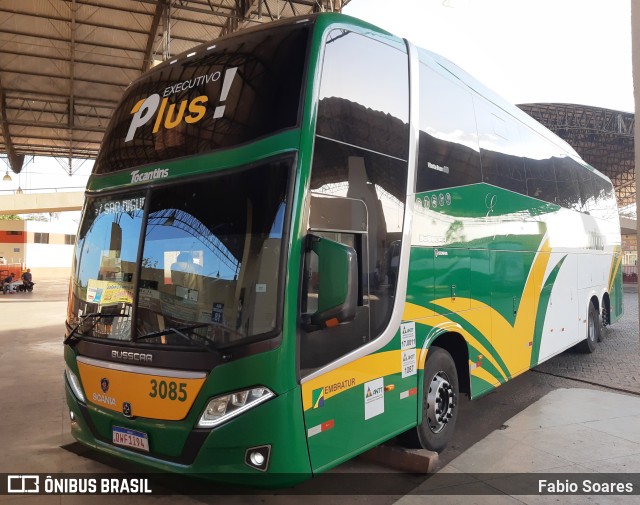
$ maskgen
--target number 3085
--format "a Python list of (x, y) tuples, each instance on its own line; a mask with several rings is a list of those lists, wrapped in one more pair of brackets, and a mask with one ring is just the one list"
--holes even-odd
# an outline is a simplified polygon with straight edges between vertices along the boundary
[(149, 395), (152, 399), (158, 397), (162, 399), (177, 400), (183, 403), (187, 398), (187, 383), (177, 383), (172, 381), (168, 382), (162, 380), (158, 381), (152, 378), (150, 382), (151, 386), (151, 390)]

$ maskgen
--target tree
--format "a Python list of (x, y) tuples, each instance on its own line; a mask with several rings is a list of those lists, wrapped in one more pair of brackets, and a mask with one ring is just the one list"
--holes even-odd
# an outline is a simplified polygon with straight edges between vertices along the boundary
[(26, 217), (27, 222), (28, 221), (48, 222), (49, 218), (44, 214), (31, 214)]

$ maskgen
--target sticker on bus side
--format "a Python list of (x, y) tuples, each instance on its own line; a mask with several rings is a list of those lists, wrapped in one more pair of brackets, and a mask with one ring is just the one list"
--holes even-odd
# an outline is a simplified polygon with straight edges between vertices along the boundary
[(416, 339), (415, 322), (401, 323), (401, 361), (402, 379), (417, 374), (416, 359)]
[(415, 347), (414, 349), (404, 350), (402, 352), (402, 379), (416, 374), (417, 369), (416, 366), (416, 352)]
[(384, 413), (384, 378), (380, 378), (370, 381), (364, 384), (364, 404), (365, 410), (364, 414), (365, 420), (367, 420)]

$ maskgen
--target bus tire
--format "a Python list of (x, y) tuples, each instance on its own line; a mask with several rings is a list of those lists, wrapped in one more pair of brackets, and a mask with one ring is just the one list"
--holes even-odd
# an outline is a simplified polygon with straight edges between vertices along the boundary
[(603, 303), (602, 311), (600, 316), (601, 320), (601, 325), (599, 331), (599, 342), (602, 342), (603, 338), (607, 335), (608, 331), (608, 326), (610, 323), (610, 319), (609, 312), (607, 306)]
[(458, 376), (455, 364), (450, 354), (444, 349), (437, 347), (431, 347), (428, 352), (424, 370), (422, 421), (416, 430), (420, 444), (423, 448), (440, 453), (446, 447), (452, 438), (457, 417), (459, 393)]
[(601, 325), (599, 313), (591, 302), (589, 306), (587, 325), (587, 334), (585, 339), (577, 345), (577, 349), (581, 352), (586, 353), (593, 353), (596, 347), (597, 342), (601, 340), (600, 331)]

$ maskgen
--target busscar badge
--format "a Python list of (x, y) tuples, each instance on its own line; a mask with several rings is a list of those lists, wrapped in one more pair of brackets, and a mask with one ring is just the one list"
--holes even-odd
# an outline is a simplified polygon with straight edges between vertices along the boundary
[(101, 381), (101, 388), (103, 392), (103, 393), (107, 393), (107, 392), (109, 388), (109, 380), (106, 378), (102, 378)]
[(123, 411), (124, 416), (128, 417), (132, 417), (132, 407), (130, 403), (128, 402), (123, 402), (122, 413)]

